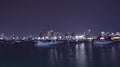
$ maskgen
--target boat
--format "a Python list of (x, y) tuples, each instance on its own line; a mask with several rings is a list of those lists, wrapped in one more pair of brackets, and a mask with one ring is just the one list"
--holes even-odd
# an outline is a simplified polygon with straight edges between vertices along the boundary
[(106, 41), (108, 40), (102, 41), (96, 40), (98, 41), (93, 41), (93, 45), (96, 46), (102, 47), (109, 46), (114, 42), (110, 41)]
[(61, 41), (35, 41), (35, 46), (40, 47), (55, 47), (56, 44), (61, 44), (65, 42)]
[(0, 40), (0, 44), (2, 45), (3, 44), (14, 44), (14, 41), (10, 40)]
[(115, 43), (120, 43), (120, 36), (115, 36), (110, 39)]
[(103, 45), (107, 44), (111, 44), (113, 42), (111, 41), (94, 41), (93, 45), (94, 44)]
[(104, 46), (112, 44), (113, 42), (111, 39), (111, 37), (100, 37), (94, 40), (93, 41), (93, 45), (102, 46)]

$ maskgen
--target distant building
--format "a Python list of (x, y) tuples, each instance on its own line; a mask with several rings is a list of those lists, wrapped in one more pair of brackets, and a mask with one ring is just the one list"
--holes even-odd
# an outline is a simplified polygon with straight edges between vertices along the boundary
[(91, 31), (92, 32), (91, 28), (90, 30), (89, 28), (87, 32), (84, 32), (84, 36), (87, 38), (91, 37), (92, 35)]
[(50, 40), (54, 35), (54, 32), (55, 31), (52, 30), (48, 31), (47, 35)]

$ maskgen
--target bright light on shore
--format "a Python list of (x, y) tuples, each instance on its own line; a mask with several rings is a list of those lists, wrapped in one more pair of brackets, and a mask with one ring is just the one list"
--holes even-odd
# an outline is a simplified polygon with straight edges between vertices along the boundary
[(36, 39), (40, 40), (42, 38), (39, 37)]
[(111, 38), (112, 40), (116, 39), (120, 39), (120, 37), (115, 37)]
[(0, 38), (2, 40), (5, 38)]
[(84, 35), (79, 35), (78, 37), (78, 35), (74, 37), (77, 39), (84, 39), (85, 38)]
[(104, 40), (106, 38), (102, 37), (101, 36), (100, 40)]

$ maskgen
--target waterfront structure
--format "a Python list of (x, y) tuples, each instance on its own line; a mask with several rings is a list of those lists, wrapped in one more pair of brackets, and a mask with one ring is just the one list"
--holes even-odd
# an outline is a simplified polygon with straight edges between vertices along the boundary
[(84, 34), (76, 34), (73, 32), (65, 32), (63, 33), (59, 32), (55, 32), (52, 30), (49, 31), (45, 34), (43, 34), (43, 32), (38, 33), (40, 34), (35, 35), (23, 36), (25, 37), (14, 35), (16, 34), (9, 35), (9, 36), (4, 33), (1, 34), (0, 37), (1, 40), (78, 40), (82, 39), (80, 40), (85, 39), (96, 39), (98, 37), (107, 37), (105, 36), (109, 37), (120, 36), (120, 33), (119, 32), (113, 33), (105, 32), (101, 32), (101, 35), (99, 36), (93, 36), (92, 31), (90, 28), (88, 31), (83, 33)]

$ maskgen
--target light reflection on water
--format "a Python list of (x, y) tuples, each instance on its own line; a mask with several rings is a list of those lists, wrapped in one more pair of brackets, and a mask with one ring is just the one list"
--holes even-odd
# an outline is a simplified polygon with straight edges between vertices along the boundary
[(3, 65), (1, 67), (5, 67), (9, 66), (16, 67), (47, 67), (120, 67), (120, 46), (115, 46), (101, 47), (97, 47), (93, 45), (90, 43), (83, 43), (75, 45), (73, 44), (61, 44), (56, 46), (56, 48), (49, 49), (49, 48), (30, 47), (0, 47), (0, 65)]
[(82, 44), (76, 45), (76, 59), (77, 67), (81, 66), (82, 67), (87, 67), (87, 62), (86, 55), (85, 44), (83, 42)]
[(116, 67), (117, 66), (116, 62), (117, 64), (117, 58), (116, 49), (117, 48), (113, 47), (111, 49), (111, 56), (112, 66)]

